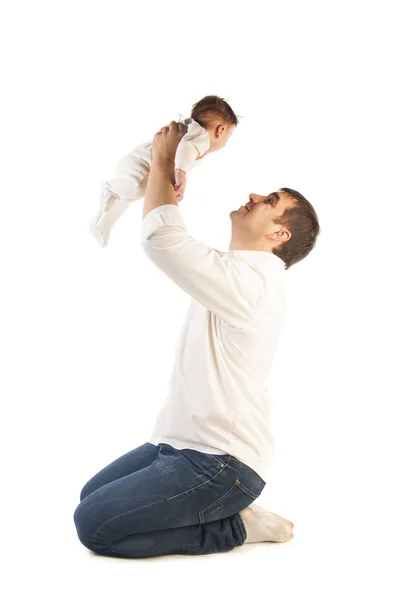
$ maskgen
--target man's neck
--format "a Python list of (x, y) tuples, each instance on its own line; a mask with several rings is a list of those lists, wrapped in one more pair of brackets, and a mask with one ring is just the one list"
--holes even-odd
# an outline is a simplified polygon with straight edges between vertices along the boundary
[(265, 245), (263, 240), (257, 242), (233, 239), (230, 243), (229, 250), (248, 250), (263, 251), (272, 253), (272, 247), (266, 244)]

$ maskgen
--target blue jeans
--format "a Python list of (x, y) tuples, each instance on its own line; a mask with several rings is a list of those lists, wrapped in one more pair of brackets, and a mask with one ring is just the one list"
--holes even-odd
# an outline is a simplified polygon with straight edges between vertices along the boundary
[(137, 558), (174, 554), (205, 554), (228, 551), (244, 543), (247, 534), (239, 512), (252, 503), (262, 493), (265, 483), (253, 470), (229, 455), (211, 455), (192, 450), (177, 450), (167, 444), (154, 445), (147, 443), (121, 457), (102, 470), (85, 485), (81, 493), (81, 501), (74, 514), (75, 523), (80, 541), (95, 553), (112, 556)]

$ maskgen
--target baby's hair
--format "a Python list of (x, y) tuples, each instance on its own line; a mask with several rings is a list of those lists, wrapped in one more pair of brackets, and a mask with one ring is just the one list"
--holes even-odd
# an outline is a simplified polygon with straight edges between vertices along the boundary
[(237, 116), (225, 99), (215, 95), (208, 95), (192, 106), (191, 118), (204, 128), (215, 120), (220, 118), (224, 123), (237, 126), (239, 121)]

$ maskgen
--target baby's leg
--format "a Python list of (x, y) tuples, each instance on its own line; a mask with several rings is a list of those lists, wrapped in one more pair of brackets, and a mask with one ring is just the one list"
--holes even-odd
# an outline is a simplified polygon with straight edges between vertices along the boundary
[(114, 226), (130, 205), (132, 201), (140, 199), (144, 195), (145, 187), (149, 169), (149, 165), (139, 157), (138, 157), (134, 151), (120, 160), (114, 174), (114, 178), (104, 183), (102, 187), (102, 191), (100, 201), (100, 208), (95, 218), (91, 223), (90, 228), (91, 232), (103, 248), (107, 245), (111, 231)]

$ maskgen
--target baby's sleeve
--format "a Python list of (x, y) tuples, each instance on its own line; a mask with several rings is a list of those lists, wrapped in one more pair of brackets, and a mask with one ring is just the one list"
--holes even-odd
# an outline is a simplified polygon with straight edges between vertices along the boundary
[(177, 149), (175, 160), (175, 168), (183, 170), (186, 173), (190, 171), (194, 164), (196, 159), (199, 155), (199, 152), (196, 146), (183, 138), (180, 143)]
[(187, 173), (193, 167), (195, 160), (209, 150), (210, 146), (210, 140), (208, 132), (197, 123), (195, 121), (191, 121), (188, 125), (188, 130), (182, 139), (177, 149), (175, 160), (175, 168), (180, 169)]

